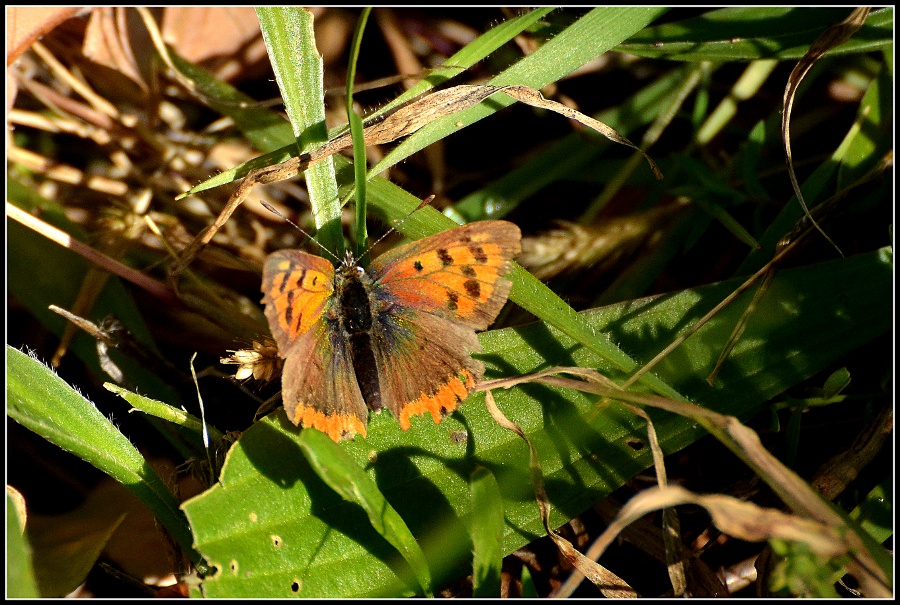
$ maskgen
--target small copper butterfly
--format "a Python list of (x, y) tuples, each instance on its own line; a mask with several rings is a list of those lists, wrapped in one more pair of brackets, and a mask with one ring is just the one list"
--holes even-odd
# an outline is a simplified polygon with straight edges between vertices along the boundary
[(474, 330), (485, 330), (495, 319), (507, 299), (512, 284), (506, 277), (511, 259), (520, 252), (521, 230), (509, 221), (472, 222), (396, 248), (375, 259), (365, 271), (349, 253), (336, 269), (328, 259), (297, 250), (283, 250), (270, 254), (265, 261), (262, 285), (265, 313), (281, 357), (285, 359), (282, 381), (282, 397), (287, 415), (295, 424), (318, 429), (337, 441), (365, 434), (369, 411), (387, 408), (407, 431), (412, 415), (430, 413), (437, 423), (465, 400), (485, 368), (469, 354), (481, 350)]

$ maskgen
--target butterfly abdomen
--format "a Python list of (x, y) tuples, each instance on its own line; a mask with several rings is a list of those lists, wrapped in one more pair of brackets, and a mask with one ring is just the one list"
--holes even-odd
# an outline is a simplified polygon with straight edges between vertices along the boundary
[(373, 320), (369, 291), (363, 280), (367, 278), (358, 266), (345, 264), (338, 269), (335, 281), (335, 287), (338, 310), (338, 319), (342, 332), (345, 336), (354, 370), (360, 390), (367, 405), (373, 412), (382, 408), (378, 371), (370, 337)]

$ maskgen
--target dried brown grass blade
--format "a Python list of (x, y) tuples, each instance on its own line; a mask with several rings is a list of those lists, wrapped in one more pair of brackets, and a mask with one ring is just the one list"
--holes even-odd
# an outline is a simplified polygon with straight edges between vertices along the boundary
[[(699, 495), (679, 486), (673, 485), (664, 488), (660, 487), (650, 488), (634, 496), (622, 509), (618, 515), (588, 550), (586, 555), (592, 559), (599, 558), (616, 537), (632, 522), (651, 512), (684, 504), (694, 504), (705, 508), (711, 515), (714, 525), (727, 534), (742, 540), (757, 542), (775, 538), (803, 542), (815, 553), (825, 557), (835, 557), (849, 552), (852, 547), (844, 538), (840, 529), (823, 522), (763, 507), (728, 496), (715, 494)], [(578, 579), (573, 577), (566, 581), (553, 596), (568, 597), (577, 586)]]
[(799, 185), (793, 166), (790, 138), (790, 120), (793, 103), (797, 90), (802, 80), (812, 67), (827, 51), (844, 43), (863, 25), (871, 9), (870, 7), (858, 7), (842, 22), (829, 28), (818, 37), (795, 67), (788, 79), (784, 94), (781, 130), (789, 177), (796, 196), (806, 216), (827, 241), (843, 256), (839, 248), (818, 224), (811, 215)]
[[(473, 107), (499, 91), (512, 98), (536, 107), (550, 110), (586, 125), (613, 141), (631, 147), (644, 155), (656, 177), (661, 179), (662, 175), (652, 160), (641, 150), (627, 139), (608, 126), (575, 110), (556, 102), (545, 100), (539, 91), (525, 86), (503, 86), (461, 85), (432, 93), (401, 107), (380, 121), (364, 128), (364, 138), (367, 146), (389, 143), (403, 137), (408, 136), (435, 121)], [(170, 278), (175, 279), (195, 258), (248, 195), (253, 186), (292, 178), (322, 160), (338, 152), (353, 147), (350, 133), (346, 132), (320, 147), (276, 165), (250, 171), (238, 187), (214, 223), (198, 236), (185, 251), (170, 272)]]
[(135, 270), (75, 239), (63, 231), (22, 210), (7, 201), (7, 215), (11, 218), (64, 247), (68, 248), (77, 253), (96, 265), (142, 288), (168, 305), (178, 305), (178, 300), (173, 291), (164, 284), (155, 280), (140, 272)]
[[(847, 571), (857, 579), (862, 593), (870, 597), (888, 597), (891, 591), (885, 574), (863, 540), (825, 500), (808, 483), (769, 452), (762, 444), (757, 433), (732, 416), (726, 416), (689, 402), (677, 401), (654, 395), (599, 386), (608, 381), (589, 368), (554, 368), (545, 372), (505, 380), (505, 386), (529, 381), (581, 390), (619, 401), (661, 409), (689, 418), (705, 428), (749, 466), (798, 517), (827, 526), (830, 533), (836, 531), (844, 547), (853, 554), (847, 565)], [(587, 378), (583, 380), (550, 375), (553, 371)], [(482, 389), (498, 386), (499, 380), (478, 385)], [(588, 379), (594, 373), (598, 378)]]
[(502, 427), (515, 433), (525, 441), (529, 448), (530, 456), (530, 470), (533, 488), (545, 530), (569, 562), (585, 577), (595, 584), (607, 598), (633, 598), (638, 596), (623, 580), (599, 564), (583, 555), (567, 540), (556, 532), (549, 524), (550, 504), (546, 492), (539, 458), (536, 449), (519, 426), (507, 418), (497, 406), (491, 392), (485, 391), (485, 401), (488, 409), (495, 421)]

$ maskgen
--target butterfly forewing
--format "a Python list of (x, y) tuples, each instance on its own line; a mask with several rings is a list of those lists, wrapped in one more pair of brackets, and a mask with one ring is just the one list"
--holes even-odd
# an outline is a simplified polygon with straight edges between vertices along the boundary
[(514, 224), (504, 221), (484, 221), (461, 226), (397, 248), (376, 259), (368, 270), (374, 279), (387, 293), (415, 310), (434, 314), (477, 330), (484, 330), (493, 322), (506, 300), (511, 284), (504, 276), (509, 271), (509, 262), (520, 250), (520, 231)]
[(331, 263), (325, 259), (297, 250), (284, 250), (270, 254), (265, 263), (263, 274), (265, 313), (280, 351), (284, 357), (296, 340), (319, 322), (331, 301), (334, 287), (334, 269)]

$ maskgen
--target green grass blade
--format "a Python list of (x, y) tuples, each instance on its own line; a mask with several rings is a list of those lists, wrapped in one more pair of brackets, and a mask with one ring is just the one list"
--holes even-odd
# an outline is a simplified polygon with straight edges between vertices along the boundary
[[(322, 59), (315, 45), (312, 14), (302, 8), (269, 7), (256, 9), (260, 25), (279, 88), (301, 153), (320, 146), (328, 140), (328, 135), (325, 117)], [(306, 170), (305, 176), (314, 218), (318, 229), (317, 238), (320, 243), (339, 257), (343, 254), (343, 236), (340, 216), (341, 212), (333, 163), (329, 157)]]
[[(800, 59), (808, 49), (811, 43), (827, 28), (839, 22), (849, 14), (850, 8), (748, 6), (715, 10), (693, 18), (648, 28), (634, 35), (615, 49), (644, 57), (690, 61), (730, 61), (768, 58), (787, 59)], [(862, 28), (845, 44), (828, 54), (860, 53), (889, 47), (893, 40), (893, 7), (873, 11)]]
[(352, 137), (355, 181), (356, 215), (356, 247), (355, 256), (358, 260), (363, 254), (367, 246), (366, 199), (366, 148), (362, 120), (355, 111), (353, 105), (353, 89), (355, 84), (356, 66), (358, 59), (362, 38), (371, 8), (364, 8), (357, 23), (352, 41), (346, 87), (346, 109)]
[[(194, 433), (199, 437), (203, 432), (203, 421), (184, 410), (154, 399), (146, 397), (110, 383), (103, 383), (106, 389), (120, 396), (137, 410), (154, 417), (164, 420)], [(207, 424), (206, 429), (212, 441), (221, 441), (223, 434), (215, 428)]]
[[(484, 59), (536, 23), (555, 9), (555, 7), (540, 7), (503, 22), (478, 37), (447, 59), (444, 65), (431, 71), (426, 78), (416, 84), (383, 107), (379, 108), (378, 114), (383, 115), (451, 79)], [(370, 174), (378, 174), (373, 169)]]
[(501, 540), (504, 528), (504, 519), (502, 495), (496, 479), (489, 469), (479, 466), (472, 473), (470, 477), (471, 482), (470, 486), (472, 503), (471, 528), (471, 535), (473, 546), (473, 597), (500, 597), (500, 578), (503, 553), (501, 547)]
[(169, 48), (169, 53), (173, 63), (181, 73), (192, 81), (197, 90), (201, 92), (211, 108), (232, 119), (235, 125), (257, 149), (266, 153), (289, 145), (296, 147), (296, 141), (291, 133), (290, 126), (279, 113), (258, 105), (256, 100), (242, 93), (232, 86), (212, 76), (203, 69), (185, 60)]
[(146, 504), (183, 550), (196, 562), (201, 559), (193, 549), (191, 534), (185, 519), (172, 495), (163, 482), (134, 447), (96, 407), (41, 363), (18, 350), (7, 346), (7, 380), (8, 414), (13, 420), (63, 449), (93, 465), (127, 487)]
[[(590, 60), (608, 50), (642, 28), (666, 10), (658, 8), (631, 8), (616, 7), (594, 9), (554, 37), (537, 50), (489, 81), (488, 85), (524, 85), (538, 89), (561, 78)], [(436, 121), (410, 136), (382, 159), (369, 173), (378, 174), (427, 146), (514, 103), (511, 98), (498, 93), (475, 107)], [(502, 146), (502, 140), (494, 141), (494, 145)]]

